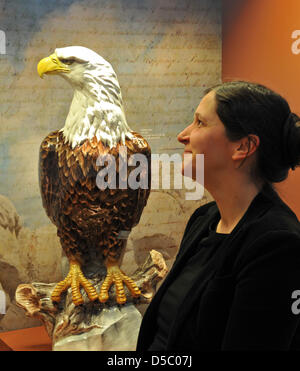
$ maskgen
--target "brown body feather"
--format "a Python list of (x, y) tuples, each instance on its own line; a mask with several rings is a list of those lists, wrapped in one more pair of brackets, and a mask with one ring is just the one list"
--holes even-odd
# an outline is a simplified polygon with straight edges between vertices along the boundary
[[(40, 188), (44, 207), (48, 216), (57, 227), (57, 233), (60, 238), (62, 247), (69, 259), (72, 258), (84, 265), (95, 258), (104, 259), (108, 256), (114, 258), (118, 261), (126, 244), (124, 239), (118, 239), (119, 231), (129, 231), (138, 223), (150, 193), (151, 177), (151, 151), (149, 145), (143, 137), (134, 132), (134, 140), (126, 140), (127, 154), (128, 159), (134, 153), (141, 153), (147, 156), (148, 167), (142, 176), (148, 177), (148, 189), (119, 189), (119, 144), (111, 150), (95, 137), (91, 140), (86, 140), (72, 149), (69, 143), (65, 143), (62, 131), (56, 131), (49, 134), (43, 141), (40, 149), (39, 174)], [(96, 183), (97, 174), (105, 166), (99, 167), (96, 163), (99, 155), (112, 154), (116, 160), (116, 174), (117, 188), (100, 190)], [(135, 168), (128, 165), (127, 175)]]

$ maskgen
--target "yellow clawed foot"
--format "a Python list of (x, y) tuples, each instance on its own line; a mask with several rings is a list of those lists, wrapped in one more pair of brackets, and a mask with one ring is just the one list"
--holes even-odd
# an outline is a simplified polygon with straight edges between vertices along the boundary
[(73, 302), (76, 306), (84, 303), (84, 301), (82, 296), (80, 292), (80, 286), (82, 286), (86, 292), (91, 301), (97, 300), (98, 296), (96, 291), (92, 284), (86, 279), (82, 272), (78, 263), (74, 261), (70, 261), (70, 269), (68, 274), (66, 278), (62, 281), (57, 284), (51, 296), (51, 300), (57, 302), (61, 301), (61, 294), (65, 291), (70, 287), (72, 291), (72, 298)]
[(133, 297), (139, 297), (141, 293), (140, 289), (138, 287), (133, 280), (122, 272), (117, 264), (107, 264), (107, 275), (101, 287), (99, 298), (100, 302), (104, 303), (108, 300), (109, 296), (108, 292), (111, 285), (115, 282), (116, 288), (116, 299), (119, 304), (123, 304), (126, 303), (126, 298), (124, 290), (123, 282), (125, 283)]

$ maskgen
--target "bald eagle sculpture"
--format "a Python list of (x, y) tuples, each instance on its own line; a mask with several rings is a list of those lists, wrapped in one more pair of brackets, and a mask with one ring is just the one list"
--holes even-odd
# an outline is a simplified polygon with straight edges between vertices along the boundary
[[(39, 76), (56, 74), (61, 76), (70, 83), (74, 90), (74, 96), (63, 128), (50, 133), (43, 141), (40, 148), (39, 169), (39, 180), (43, 205), (49, 218), (56, 226), (61, 245), (70, 263), (70, 270), (65, 279), (57, 284), (51, 296), (52, 301), (59, 302), (64, 291), (71, 287), (73, 304), (79, 305), (84, 302), (79, 286), (83, 287), (91, 301), (98, 299), (103, 303), (108, 300), (110, 287), (115, 283), (117, 303), (124, 304), (126, 300), (123, 283), (127, 286), (132, 296), (137, 297), (142, 293), (132, 279), (125, 275), (119, 268), (126, 245), (126, 236), (139, 220), (150, 193), (150, 171), (151, 151), (149, 145), (143, 137), (129, 128), (124, 113), (120, 88), (116, 75), (111, 65), (94, 51), (79, 45), (56, 49), (52, 55), (41, 60), (38, 65)], [(138, 176), (147, 177), (148, 187), (118, 187), (121, 179), (121, 167), (126, 165), (126, 161), (133, 154), (144, 154), (148, 160), (148, 168)], [(99, 156), (113, 156), (116, 161), (116, 187), (99, 188), (96, 180), (100, 170), (107, 166), (107, 162), (102, 162), (99, 166)], [(85, 276), (83, 268), (96, 260), (104, 262), (106, 269), (106, 276), (98, 294), (93, 286)], [(123, 169), (122, 174), (126, 177), (137, 166), (127, 166), (127, 171)], [(118, 161), (123, 155), (123, 161)]]

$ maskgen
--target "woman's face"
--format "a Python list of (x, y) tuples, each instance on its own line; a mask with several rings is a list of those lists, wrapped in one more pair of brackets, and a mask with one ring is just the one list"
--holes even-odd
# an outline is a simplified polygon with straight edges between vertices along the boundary
[(191, 178), (196, 179), (196, 171), (200, 171), (203, 169), (196, 169), (196, 154), (204, 154), (204, 175), (205, 185), (211, 177), (221, 173), (231, 164), (232, 148), (232, 142), (229, 141), (225, 133), (225, 127), (219, 118), (216, 112), (216, 107), (215, 92), (212, 91), (205, 95), (196, 109), (193, 122), (182, 131), (177, 137), (179, 142), (185, 145), (184, 150), (184, 154), (189, 153), (188, 160), (183, 162), (182, 171), (183, 175), (187, 175), (192, 174)]

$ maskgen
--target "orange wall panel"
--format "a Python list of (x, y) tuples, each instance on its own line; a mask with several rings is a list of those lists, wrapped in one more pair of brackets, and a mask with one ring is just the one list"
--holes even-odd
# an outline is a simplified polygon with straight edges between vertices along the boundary
[[(264, 84), (284, 96), (288, 101), (292, 110), (300, 116), (300, 0), (223, 0), (223, 31), (222, 54), (222, 75), (223, 81), (235, 79), (248, 80)], [(300, 167), (293, 172), (291, 171), (287, 180), (275, 186), (281, 196), (295, 212), (300, 220)]]

